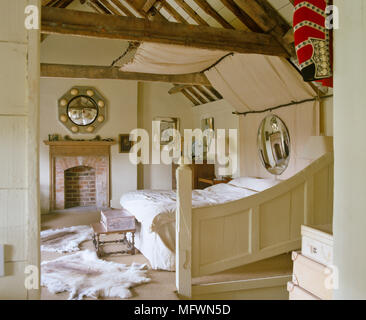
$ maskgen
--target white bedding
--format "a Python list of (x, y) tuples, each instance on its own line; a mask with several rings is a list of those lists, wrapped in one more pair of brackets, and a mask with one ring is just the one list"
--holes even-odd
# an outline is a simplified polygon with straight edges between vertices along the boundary
[[(136, 233), (136, 246), (150, 262), (152, 268), (175, 271), (175, 221), (176, 199), (176, 191), (140, 190), (124, 194), (121, 198), (120, 202), (122, 206), (135, 216), (139, 223), (139, 227)], [(199, 207), (212, 206), (240, 199), (251, 195), (258, 192), (229, 184), (218, 184), (203, 190), (192, 190), (192, 207), (195, 208)]]

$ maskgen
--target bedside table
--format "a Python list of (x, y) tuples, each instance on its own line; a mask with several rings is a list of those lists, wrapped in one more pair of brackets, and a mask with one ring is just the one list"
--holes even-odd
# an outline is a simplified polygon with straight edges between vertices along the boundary
[(198, 178), (198, 182), (205, 183), (205, 184), (214, 185), (222, 183), (227, 183), (231, 181), (233, 179), (228, 178), (228, 179), (209, 178)]

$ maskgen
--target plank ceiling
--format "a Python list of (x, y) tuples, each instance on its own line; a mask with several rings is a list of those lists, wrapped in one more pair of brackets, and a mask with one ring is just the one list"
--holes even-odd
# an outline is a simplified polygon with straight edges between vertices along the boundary
[[(258, 32), (263, 32), (250, 17), (232, 0), (164, 0), (160, 1), (152, 0), (42, 0), (42, 5), (47, 6), (80, 10), (82, 5), (82, 10), (92, 11), (103, 14), (110, 14), (152, 19), (161, 19), (179, 23), (202, 25), (206, 25), (219, 28), (226, 28), (242, 30), (250, 30)], [(195, 106), (222, 99), (222, 96), (213, 88), (209, 86), (193, 85), (175, 85), (169, 90), (169, 94), (183, 94)], [(292, 25), (293, 6), (290, 0), (264, 0), (270, 4), (291, 27)]]

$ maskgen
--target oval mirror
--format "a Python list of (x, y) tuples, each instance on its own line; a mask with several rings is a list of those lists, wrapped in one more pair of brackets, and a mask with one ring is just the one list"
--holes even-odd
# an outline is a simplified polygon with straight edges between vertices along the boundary
[(276, 175), (281, 175), (286, 169), (288, 165), (290, 157), (290, 138), (288, 130), (284, 122), (276, 115), (270, 114), (263, 119), (259, 127), (257, 140), (259, 153), (259, 156), (263, 165), (269, 173)]
[(80, 95), (73, 98), (68, 104), (67, 109), (67, 113), (70, 120), (75, 124), (81, 126), (85, 126), (90, 124), (94, 122), (98, 115), (98, 107), (94, 100), (88, 96)]

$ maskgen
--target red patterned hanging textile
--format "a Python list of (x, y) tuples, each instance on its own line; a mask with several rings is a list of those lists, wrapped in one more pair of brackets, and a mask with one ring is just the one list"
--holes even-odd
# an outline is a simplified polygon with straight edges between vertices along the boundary
[(295, 8), (293, 21), (295, 45), (299, 64), (302, 75), (305, 81), (316, 81), (321, 82), (323, 86), (333, 87), (333, 75), (332, 71), (333, 67), (333, 48), (332, 30), (326, 29), (326, 7), (330, 4), (331, 0), (295, 0), (294, 3)]

